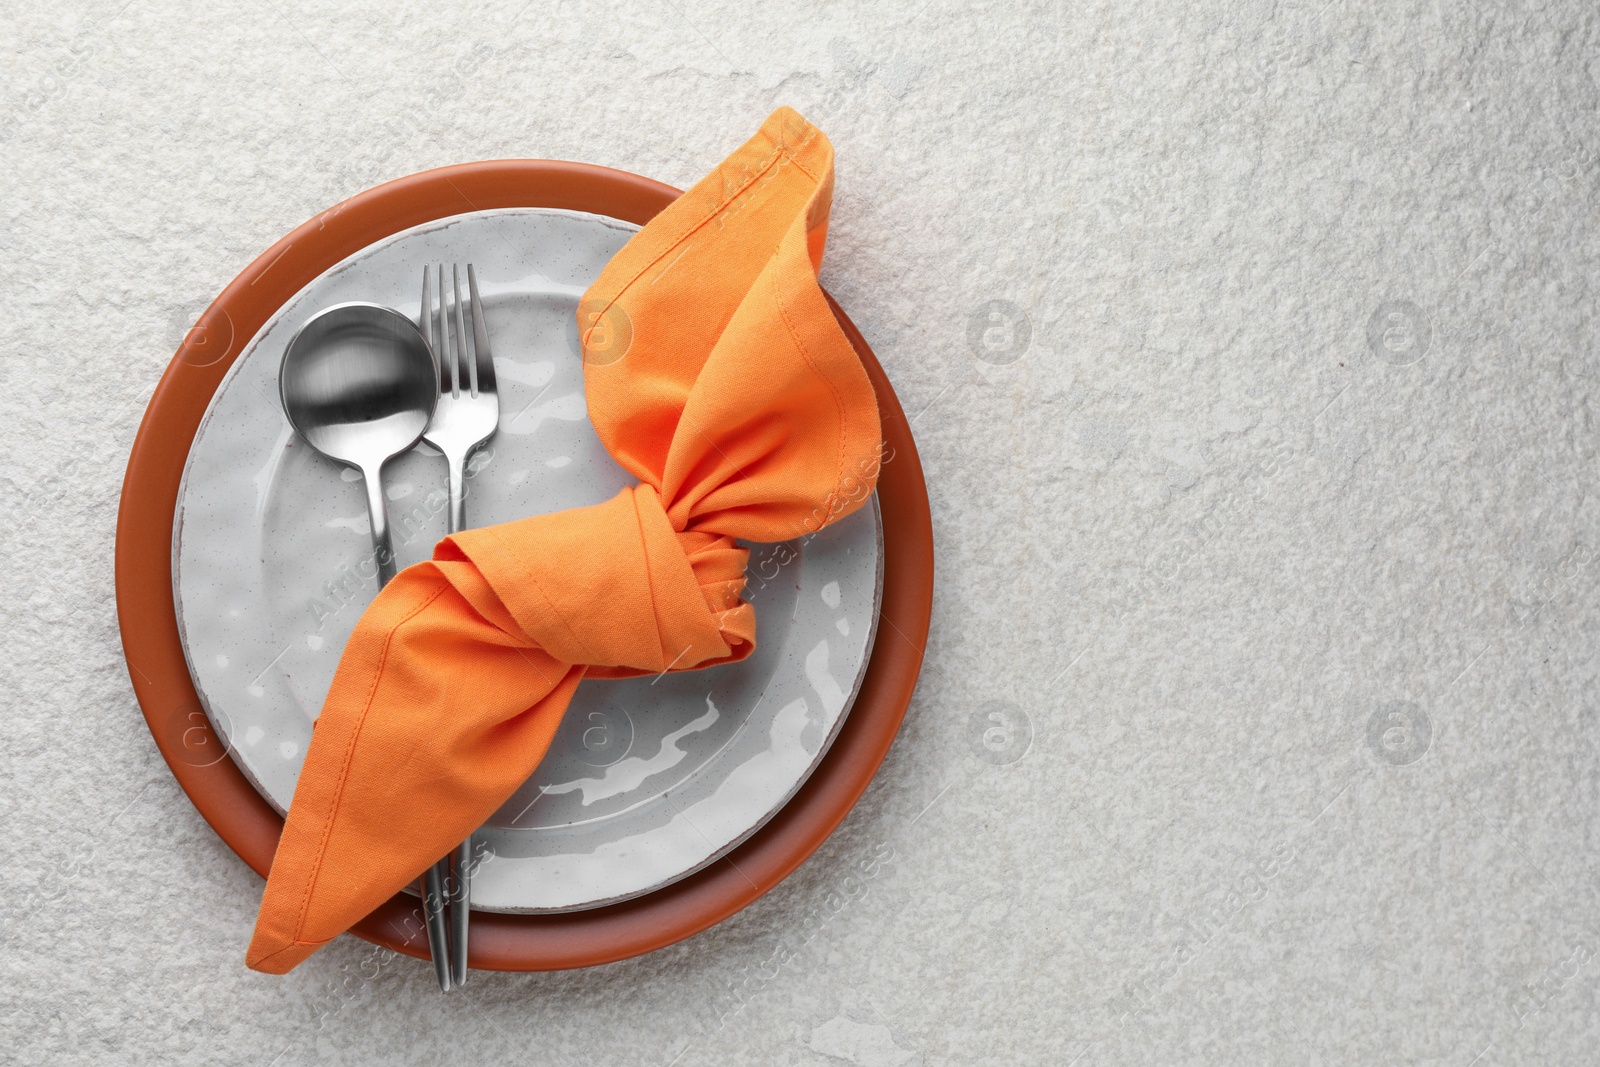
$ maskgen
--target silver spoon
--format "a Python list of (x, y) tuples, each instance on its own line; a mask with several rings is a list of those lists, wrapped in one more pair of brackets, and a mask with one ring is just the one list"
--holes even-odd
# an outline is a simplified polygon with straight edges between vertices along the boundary
[(348, 303), (331, 306), (310, 318), (291, 339), (281, 364), (279, 382), (284, 411), (296, 432), (319, 453), (360, 470), (365, 484), (380, 589), (395, 573), (395, 563), (381, 481), (381, 469), (390, 459), (413, 448), (429, 424), (438, 398), (437, 371), (427, 340), (411, 320), (393, 309), (367, 303)]
[[(382, 467), (391, 459), (413, 448), (429, 425), (439, 397), (438, 374), (430, 346), (416, 324), (395, 310), (370, 303), (349, 303), (330, 306), (308, 320), (289, 343), (280, 368), (279, 385), (284, 410), (295, 431), (319, 453), (360, 470), (365, 486), (380, 589), (395, 575), (396, 567), (381, 480)], [(424, 908), (430, 948), (441, 990), (450, 991), (451, 975), (441, 882), (431, 867), (425, 882)]]

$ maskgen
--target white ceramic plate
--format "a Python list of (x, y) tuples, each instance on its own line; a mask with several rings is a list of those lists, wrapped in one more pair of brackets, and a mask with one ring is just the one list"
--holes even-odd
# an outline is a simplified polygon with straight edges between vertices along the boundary
[[(365, 508), (359, 479), (295, 439), (279, 405), (276, 376), (285, 346), (302, 323), (323, 306), (355, 299), (387, 304), (415, 318), (424, 263), (475, 263), (501, 391), (501, 430), (472, 466), (466, 521), (483, 525), (606, 500), (632, 479), (606, 453), (586, 416), (573, 312), (580, 295), (637, 227), (580, 212), (519, 208), (461, 215), (395, 234), (335, 266), (291, 299), (246, 346), (212, 400), (188, 457), (175, 523), (173, 574), (179, 626), (195, 688), (235, 761), (272, 805), (287, 810), (317, 715), (345, 642), (376, 589)], [(793, 795), (825, 753), (855, 696), (872, 646), (881, 581), (881, 524), (873, 504), (801, 543), (752, 546), (748, 592), (758, 615), (757, 651), (743, 663), (655, 678), (583, 682), (546, 760), (478, 836), (489, 854), (472, 882), (472, 907), (507, 912), (574, 911), (646, 893), (705, 867), (753, 833)], [(400, 566), (426, 558), (445, 531), (443, 459), (425, 445), (387, 467), (385, 483)]]

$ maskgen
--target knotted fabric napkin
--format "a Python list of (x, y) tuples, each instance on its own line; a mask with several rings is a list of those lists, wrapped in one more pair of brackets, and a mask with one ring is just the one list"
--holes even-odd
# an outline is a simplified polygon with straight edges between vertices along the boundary
[(740, 660), (754, 649), (754, 608), (742, 600), (747, 552), (734, 541), (778, 542), (814, 531), (859, 507), (875, 483), (882, 439), (873, 387), (818, 284), (833, 184), (833, 151), (825, 135), (785, 107), (769, 117), (755, 136), (629, 240), (587, 292), (578, 309), (588, 414), (605, 448), (640, 481), (608, 502), (456, 534), (438, 543), (431, 560), (405, 569), (372, 601), (349, 640), (320, 714), (273, 862), (247, 960), (254, 970), (285, 973), (407, 885), (490, 817), (539, 764), (581, 679), (689, 669)]

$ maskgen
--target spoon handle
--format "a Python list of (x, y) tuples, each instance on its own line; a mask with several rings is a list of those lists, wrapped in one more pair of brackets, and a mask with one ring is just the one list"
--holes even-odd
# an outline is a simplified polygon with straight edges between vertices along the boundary
[(382, 484), (381, 464), (362, 471), (367, 498), (375, 559), (377, 564), (379, 589), (396, 575), (395, 559)]

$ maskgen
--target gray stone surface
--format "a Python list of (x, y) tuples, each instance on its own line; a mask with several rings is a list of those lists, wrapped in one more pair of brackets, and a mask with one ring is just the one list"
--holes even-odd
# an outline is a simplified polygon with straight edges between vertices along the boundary
[[(1595, 743), (1600, 507), (1587, 489), (1596, 461), (1600, 16), (1590, 3), (1198, 2), (705, 4), (216, 4), (70, 0), (2, 14), (0, 476), (9, 502), (0, 540), (13, 577), (0, 603), (5, 904), (0, 1058), (53, 1063), (1018, 1064), (1593, 1063), (1600, 964), (1600, 746)], [(111, 556), (122, 467), (149, 392), (190, 321), (256, 253), (322, 208), (375, 183), (438, 164), (509, 155), (580, 159), (691, 184), (783, 102), (801, 109), (834, 139), (840, 178), (825, 280), (877, 349), (914, 423), (929, 477), (939, 551), (937, 608), (924, 678), (899, 742), (855, 814), (800, 872), (741, 915), (675, 948), (585, 973), (478, 976), (463, 994), (440, 998), (427, 967), (344, 938), (283, 979), (249, 973), (242, 958), (262, 886), (201, 821), (164, 767), (134, 705), (116, 633)]]

